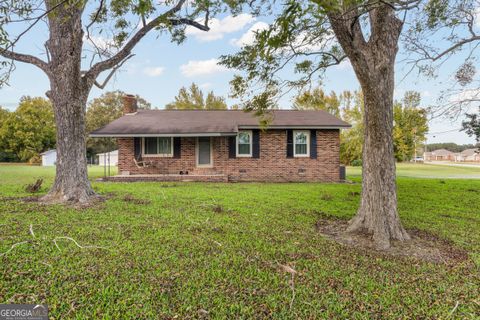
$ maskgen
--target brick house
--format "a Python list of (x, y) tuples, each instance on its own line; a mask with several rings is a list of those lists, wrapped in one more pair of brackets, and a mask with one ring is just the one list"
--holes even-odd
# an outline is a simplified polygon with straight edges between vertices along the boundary
[(323, 111), (299, 111), (277, 110), (271, 112), (269, 126), (265, 130), (260, 126), (259, 121), (253, 114), (241, 111), (165, 110), (137, 110), (134, 96), (125, 96), (124, 101), (124, 116), (97, 130), (91, 132), (90, 137), (117, 137), (119, 151), (118, 166), (119, 175), (109, 178), (116, 181), (152, 180), (159, 181), (271, 181), (279, 182), (296, 181), (314, 181), (337, 182), (341, 180), (339, 154), (341, 129), (350, 127), (349, 124)]
[(454, 161), (455, 159), (455, 154), (452, 152), (448, 150), (444, 149), (440, 149), (430, 152), (425, 152), (424, 155), (424, 160), (427, 161)]

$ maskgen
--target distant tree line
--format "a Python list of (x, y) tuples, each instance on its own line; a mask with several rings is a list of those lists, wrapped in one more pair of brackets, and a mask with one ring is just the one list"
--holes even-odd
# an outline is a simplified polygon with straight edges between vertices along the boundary
[(33, 98), (28, 96), (23, 96), (15, 111), (9, 111), (0, 107), (0, 162), (27, 162), (36, 163), (40, 161), (40, 153), (47, 150), (55, 147), (56, 139), (56, 133), (53, 110), (52, 106), (49, 100), (38, 97)]
[[(359, 91), (353, 92), (349, 91), (345, 91), (338, 95), (334, 92), (327, 94), (320, 88), (316, 88), (302, 93), (295, 97), (293, 104), (294, 109), (301, 110), (324, 110), (338, 117), (351, 124), (352, 128), (342, 131), (341, 135), (340, 158), (342, 163), (347, 165), (360, 164), (362, 159), (363, 133), (363, 115), (364, 101), (362, 93)], [(405, 95), (401, 101), (395, 101), (394, 106), (394, 130), (393, 128), (395, 158), (399, 161), (409, 161), (414, 158), (416, 149), (418, 151), (426, 139), (426, 134), (428, 130), (427, 117), (426, 110), (420, 107), (421, 101), (419, 92), (409, 91)]]
[(454, 143), (432, 143), (430, 144), (426, 144), (425, 147), (426, 151), (432, 151), (440, 149), (445, 149), (452, 152), (456, 153), (461, 152), (467, 149), (470, 149), (478, 147), (478, 144), (477, 146), (473, 144), (461, 144), (461, 145)]

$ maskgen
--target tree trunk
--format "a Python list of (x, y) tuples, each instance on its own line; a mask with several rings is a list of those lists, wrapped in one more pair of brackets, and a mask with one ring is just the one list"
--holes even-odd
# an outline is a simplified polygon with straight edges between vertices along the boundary
[(373, 239), (378, 248), (385, 249), (390, 246), (390, 240), (408, 240), (409, 238), (400, 221), (397, 210), (397, 201), (395, 163), (392, 132), (393, 128), (393, 69), (389, 72), (377, 74), (377, 81), (374, 86), (362, 85), (362, 89), (364, 97), (364, 130), (362, 186), (362, 193), (361, 204), (356, 216), (351, 220), (347, 232), (363, 231), (373, 235)]
[(408, 240), (409, 236), (401, 224), (397, 210), (396, 178), (393, 142), (393, 112), (394, 70), (395, 60), (398, 49), (398, 42), (403, 23), (395, 15), (395, 11), (388, 4), (379, 4), (369, 12), (370, 37), (367, 42), (364, 36), (360, 22), (358, 10), (354, 7), (334, 14), (329, 14), (329, 19), (336, 36), (349, 59), (361, 86), (364, 97), (364, 133), (362, 187), (362, 197), (360, 206), (356, 215), (349, 223), (348, 232), (365, 232), (373, 235), (373, 239), (377, 247), (381, 249), (388, 249), (391, 240)]
[(51, 72), (50, 79), (50, 91), (46, 93), (52, 102), (54, 110), (57, 134), (57, 156), (55, 181), (49, 193), (42, 199), (46, 202), (55, 203), (88, 203), (95, 195), (88, 179), (87, 172), (85, 132), (85, 120), (86, 104), (91, 86), (82, 78), (81, 69), (82, 40), (83, 34), (81, 23), (82, 8), (75, 5), (70, 7), (66, 6), (56, 10), (56, 14), (49, 17), (50, 35), (47, 45), (51, 60), (49, 64)]

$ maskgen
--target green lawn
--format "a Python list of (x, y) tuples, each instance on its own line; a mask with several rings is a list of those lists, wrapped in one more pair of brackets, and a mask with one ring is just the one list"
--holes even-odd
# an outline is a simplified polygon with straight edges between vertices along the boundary
[[(453, 266), (433, 264), (406, 258), (394, 258), (358, 249), (350, 249), (327, 240), (315, 231), (315, 221), (326, 216), (348, 219), (354, 214), (359, 202), (359, 177), (352, 176), (354, 184), (168, 183), (93, 183), (95, 190), (110, 199), (98, 206), (82, 210), (57, 206), (47, 206), (4, 199), (0, 201), (0, 255), (14, 244), (26, 241), (0, 257), (0, 303), (47, 303), (53, 318), (155, 319), (162, 318), (198, 318), (203, 315), (212, 319), (252, 318), (299, 319), (326, 318), (375, 319), (424, 318), (479, 319), (480, 312), (480, 180), (398, 178), (400, 215), (406, 227), (425, 230), (452, 242), (469, 253), (469, 260)], [(41, 176), (46, 179), (42, 194), (52, 182), (53, 170), (49, 168), (18, 166), (0, 166), (0, 197), (25, 196), (24, 185)], [(294, 280), (294, 298), (289, 276), (278, 265), (290, 265), (298, 272)], [(100, 246), (105, 248), (79, 248), (72, 241), (56, 237), (72, 237), (82, 246)], [(92, 168), (92, 178), (103, 174), (100, 168)]]
[[(402, 163), (397, 163), (397, 176), (402, 177), (431, 178), (435, 178), (476, 179), (480, 179), (480, 167), (463, 166), (450, 166), (442, 165), (424, 164)], [(347, 167), (347, 175), (352, 176), (361, 176), (361, 167)]]

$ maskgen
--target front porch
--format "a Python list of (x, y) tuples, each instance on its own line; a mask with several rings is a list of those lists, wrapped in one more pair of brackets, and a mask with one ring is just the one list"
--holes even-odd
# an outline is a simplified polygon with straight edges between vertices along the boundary
[[(164, 181), (173, 181), (197, 179), (203, 181), (204, 177), (216, 176), (223, 174), (227, 174), (226, 169), (227, 137), (216, 136), (218, 137), (196, 137), (146, 138), (142, 137), (122, 138), (118, 138), (119, 154), (119, 175), (124, 176), (130, 176), (141, 177), (147, 175), (158, 178), (159, 176)], [(152, 148), (149, 143), (154, 139), (158, 139), (153, 146), (165, 144), (165, 148)]]
[(132, 175), (120, 175), (105, 177), (97, 179), (97, 181), (108, 182), (174, 182), (228, 182), (229, 180), (228, 176), (223, 174), (134, 174)]

